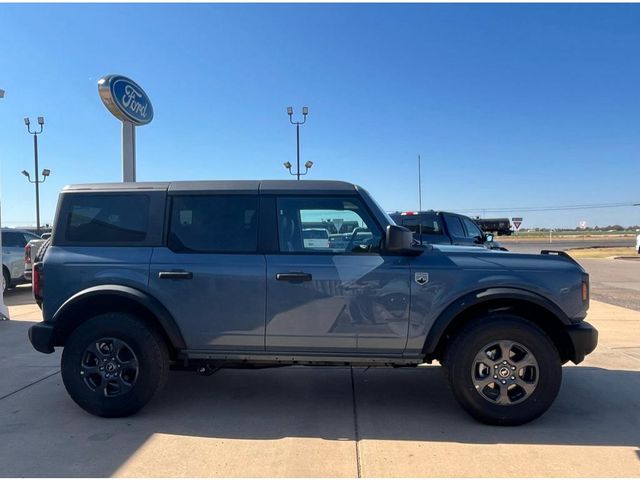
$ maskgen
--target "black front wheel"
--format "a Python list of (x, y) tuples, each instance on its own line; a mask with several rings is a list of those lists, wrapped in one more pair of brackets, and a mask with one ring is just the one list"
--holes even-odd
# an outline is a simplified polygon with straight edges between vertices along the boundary
[(451, 387), (456, 398), (463, 408), (475, 418), (485, 423), (500, 425), (516, 425), (528, 422), (540, 416), (551, 406), (559, 391), (562, 373), (560, 356), (551, 339), (536, 325), (519, 316), (508, 314), (493, 314), (478, 319), (462, 329), (452, 340), (445, 353), (444, 363)]
[(169, 368), (167, 347), (160, 335), (135, 316), (124, 313), (107, 313), (95, 317), (81, 324), (66, 341), (62, 357), (62, 376), (64, 384), (69, 394), (78, 405), (90, 413), (104, 417), (120, 417), (133, 414), (147, 404), (165, 383)]

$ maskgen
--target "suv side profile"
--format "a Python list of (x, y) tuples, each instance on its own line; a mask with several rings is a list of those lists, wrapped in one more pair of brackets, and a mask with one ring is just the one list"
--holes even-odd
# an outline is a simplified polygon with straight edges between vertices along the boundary
[[(580, 363), (597, 345), (597, 331), (585, 321), (589, 301), (588, 274), (562, 251), (533, 255), (447, 245), (414, 246), (411, 231), (396, 225), (363, 188), (349, 183), (330, 181), (198, 181), (180, 182), (93, 184), (66, 187), (60, 194), (53, 236), (41, 249), (33, 269), (34, 294), (42, 306), (44, 321), (31, 327), (28, 334), (35, 349), (48, 354), (63, 346), (61, 369), (64, 384), (73, 401), (90, 413), (106, 417), (127, 416), (141, 409), (163, 385), (171, 368), (191, 368), (202, 373), (250, 365), (353, 365), (407, 367), (440, 361), (457, 400), (468, 413), (483, 422), (513, 426), (532, 420), (548, 409), (560, 389), (563, 362)], [(309, 242), (304, 230), (326, 225), (326, 231), (350, 231), (342, 242)]]

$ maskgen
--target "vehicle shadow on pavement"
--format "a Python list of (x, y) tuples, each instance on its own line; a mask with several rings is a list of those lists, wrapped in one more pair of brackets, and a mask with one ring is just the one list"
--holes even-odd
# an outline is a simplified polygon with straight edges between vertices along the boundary
[[(0, 439), (4, 446), (0, 454), (4, 476), (111, 476), (134, 458), (145, 463), (148, 454), (158, 466), (173, 462), (164, 458), (175, 447), (184, 453), (200, 437), (209, 456), (225, 455), (224, 445), (235, 444), (237, 440), (317, 439), (339, 441), (376, 440), (486, 444), (613, 446), (640, 447), (640, 372), (584, 367), (565, 367), (561, 393), (549, 412), (535, 422), (519, 427), (491, 427), (476, 422), (458, 407), (438, 367), (411, 369), (354, 369), (355, 405), (349, 368), (321, 368), (286, 367), (266, 370), (223, 370), (210, 377), (200, 377), (190, 372), (173, 372), (163, 392), (136, 416), (119, 419), (103, 419), (89, 415), (74, 404), (66, 394), (59, 374), (3, 400), (0, 407), (6, 413), (0, 417)], [(238, 447), (260, 449), (260, 444), (241, 442)]]
[[(563, 368), (563, 384), (557, 400), (545, 415), (530, 424), (514, 428), (489, 426), (478, 423), (466, 414), (456, 402), (439, 367), (422, 367), (417, 369), (363, 368), (354, 369), (355, 402), (359, 437), (363, 439), (426, 441), (444, 441), (466, 443), (496, 443), (583, 445), (615, 445), (640, 446), (640, 372), (584, 367)], [(309, 436), (331, 439), (354, 439), (351, 376), (350, 369), (290, 367), (267, 371), (222, 371), (209, 378), (194, 378), (185, 372), (174, 373), (164, 393), (152, 404), (144, 415), (158, 415), (167, 426), (164, 432), (189, 435), (257, 439)], [(177, 429), (169, 427), (174, 422), (178, 423), (184, 410), (201, 412), (197, 424)]]

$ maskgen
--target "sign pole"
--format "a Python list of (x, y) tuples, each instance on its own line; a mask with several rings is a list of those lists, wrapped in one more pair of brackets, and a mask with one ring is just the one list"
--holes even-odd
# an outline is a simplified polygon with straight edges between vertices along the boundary
[(103, 77), (98, 81), (98, 92), (101, 100), (107, 109), (122, 122), (121, 150), (122, 154), (122, 172), (123, 182), (136, 182), (136, 126), (146, 125), (153, 120), (153, 107), (148, 97), (142, 88), (132, 80), (124, 76), (111, 74)]
[(123, 182), (136, 182), (136, 155), (135, 132), (135, 127), (133, 123), (126, 121), (122, 121), (122, 155), (123, 177)]

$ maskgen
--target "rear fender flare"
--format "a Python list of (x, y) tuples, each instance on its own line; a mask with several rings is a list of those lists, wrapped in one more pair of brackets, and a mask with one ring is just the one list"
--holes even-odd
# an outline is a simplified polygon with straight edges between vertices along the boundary
[(163, 331), (173, 348), (178, 349), (183, 349), (187, 347), (181, 332), (173, 317), (169, 312), (157, 299), (142, 291), (128, 286), (107, 284), (90, 287), (75, 294), (62, 304), (55, 313), (50, 321), (54, 326), (59, 324), (58, 322), (67, 313), (76, 306), (91, 300), (107, 296), (116, 296), (134, 302), (149, 311), (154, 317), (158, 325)]

